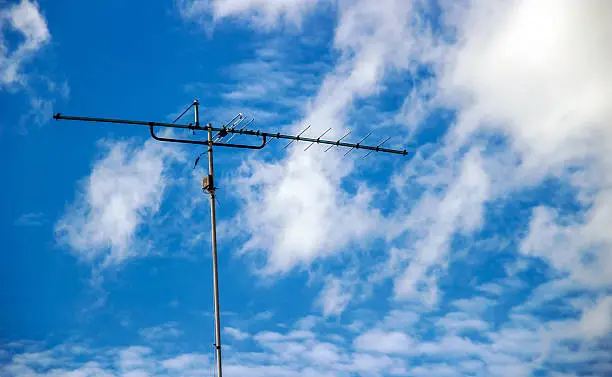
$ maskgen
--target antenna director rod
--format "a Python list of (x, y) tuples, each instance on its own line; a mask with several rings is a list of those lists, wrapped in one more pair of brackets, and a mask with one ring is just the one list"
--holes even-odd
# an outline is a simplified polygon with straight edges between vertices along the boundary
[(185, 125), (169, 123), (106, 118), (67, 116), (57, 113), (53, 118), (57, 120), (69, 120), (93, 122), (139, 125), (148, 126), (173, 128), (206, 131), (224, 131), (228, 133), (291, 140), (322, 144), (381, 152), (403, 155), (408, 155), (406, 149), (401, 150), (397, 149), (383, 148), (379, 146), (362, 145), (359, 143), (350, 143), (337, 140), (330, 140), (298, 136), (277, 133), (273, 133), (244, 129), (235, 129), (219, 127), (194, 125), (191, 124)]

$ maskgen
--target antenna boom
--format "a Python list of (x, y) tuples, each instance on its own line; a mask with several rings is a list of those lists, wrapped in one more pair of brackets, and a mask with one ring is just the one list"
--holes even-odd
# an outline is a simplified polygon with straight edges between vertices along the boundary
[[(154, 127), (162, 127), (182, 129), (186, 129), (194, 131), (209, 131), (213, 132), (224, 131), (228, 133), (235, 134), (254, 136), (270, 139), (274, 138), (300, 142), (304, 142), (322, 144), (333, 146), (361, 149), (372, 151), (402, 155), (408, 155), (407, 149), (398, 149), (384, 148), (380, 146), (362, 145), (359, 143), (350, 143), (339, 140), (332, 140), (290, 135), (285, 134), (264, 132), (246, 129), (234, 129), (219, 127), (215, 127), (211, 125), (203, 126), (189, 124), (185, 125), (170, 123), (145, 121), (92, 117), (66, 116), (59, 113), (52, 117), (57, 120), (67, 120), (91, 122), (123, 124), (138, 125)], [(216, 143), (214, 145), (231, 147), (235, 144)], [(161, 140), (166, 141), (180, 142), (181, 139)], [(236, 145), (236, 147), (244, 147), (241, 145)], [(181, 141), (184, 142), (191, 143), (191, 141)], [(203, 144), (208, 144), (208, 142), (203, 142)]]

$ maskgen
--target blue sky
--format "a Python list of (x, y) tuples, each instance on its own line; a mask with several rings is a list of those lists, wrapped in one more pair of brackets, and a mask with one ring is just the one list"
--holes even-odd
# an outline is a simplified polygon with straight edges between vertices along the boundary
[[(53, 113), (164, 121), (172, 120), (188, 104), (199, 98), (202, 121), (219, 125), (241, 112), (254, 119), (254, 129), (296, 133), (309, 124), (308, 136), (316, 136), (332, 126), (331, 139), (352, 130), (352, 141), (373, 130), (372, 144), (392, 135), (389, 145), (408, 149), (409, 157), (353, 154), (296, 144), (286, 149), (277, 140), (259, 152), (217, 149), (215, 159), (218, 190), (219, 253), (224, 369), (226, 376), (607, 376), (612, 374), (612, 237), (608, 229), (612, 219), (612, 96), (611, 3), (603, 0), (571, 1), (279, 0), (182, 0), (162, 2), (74, 2), (44, 1), (0, 2), (0, 152), (2, 159), (0, 281), (0, 376), (207, 376), (213, 374), (213, 321), (208, 197), (199, 189), (205, 163), (191, 169), (202, 148), (151, 141), (146, 128), (52, 121)], [(201, 136), (175, 131), (174, 136), (196, 138)]]

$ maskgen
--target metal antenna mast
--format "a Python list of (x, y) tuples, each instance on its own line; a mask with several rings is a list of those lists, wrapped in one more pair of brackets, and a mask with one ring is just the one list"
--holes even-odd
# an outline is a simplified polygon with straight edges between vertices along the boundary
[[(260, 150), (275, 139), (284, 139), (289, 141), (285, 148), (294, 142), (306, 142), (311, 144), (304, 150), (308, 150), (314, 143), (329, 145), (325, 152), (335, 146), (349, 148), (345, 155), (355, 149), (363, 149), (369, 151), (366, 156), (373, 152), (379, 152), (407, 156), (407, 149), (397, 149), (383, 148), (382, 145), (387, 142), (389, 138), (375, 146), (360, 144), (373, 133), (370, 133), (355, 144), (342, 141), (350, 134), (350, 131), (338, 140), (321, 139), (331, 128), (327, 129), (323, 134), (316, 138), (301, 136), (311, 126), (309, 126), (297, 135), (290, 135), (257, 131), (246, 128), (253, 122), (253, 118), (242, 127), (237, 129), (239, 125), (247, 119), (243, 114), (236, 115), (232, 120), (221, 127), (213, 127), (210, 122), (202, 128), (199, 119), (199, 103), (196, 99), (171, 123), (92, 117), (66, 116), (58, 113), (52, 117), (57, 120), (66, 120), (148, 126), (151, 137), (157, 141), (203, 145), (207, 145), (208, 165), (208, 174), (202, 181), (202, 189), (209, 193), (211, 214), (211, 236), (214, 304), (215, 347), (217, 373), (217, 377), (222, 377), (220, 315), (218, 280), (218, 269), (216, 231), (216, 216), (213, 155), (213, 146)], [(172, 138), (158, 136), (155, 132), (155, 127), (173, 128), (191, 130), (195, 135), (195, 131), (207, 131), (207, 141)], [(229, 143), (237, 135), (254, 136), (261, 138), (261, 144), (256, 145)], [(192, 107), (194, 108), (194, 123), (180, 124), (175, 123)], [(218, 142), (229, 134), (233, 134), (226, 142)], [(213, 136), (213, 132), (218, 133)]]

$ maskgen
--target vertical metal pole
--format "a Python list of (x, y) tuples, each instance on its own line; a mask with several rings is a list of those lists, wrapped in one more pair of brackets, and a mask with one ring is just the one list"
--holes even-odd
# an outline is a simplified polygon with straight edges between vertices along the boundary
[[(214, 343), (216, 357), (217, 377), (222, 377), (221, 341), (220, 320), (219, 289), (218, 291), (218, 272), (217, 251), (216, 228), (216, 214), (215, 197), (214, 174), (213, 154), (212, 131), (209, 126), (208, 131), (208, 157), (209, 179), (209, 186), (208, 190), (210, 197), (211, 219), (211, 236), (212, 252), (213, 274), (214, 315), (215, 335), (215, 345)], [(199, 104), (197, 100), (194, 103), (195, 120), (196, 126), (199, 126)]]

